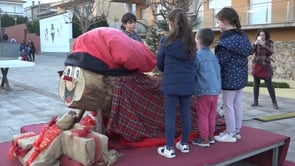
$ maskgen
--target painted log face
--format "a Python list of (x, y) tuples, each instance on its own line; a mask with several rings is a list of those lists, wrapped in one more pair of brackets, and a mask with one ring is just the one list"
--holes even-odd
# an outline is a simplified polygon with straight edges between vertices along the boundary
[(60, 78), (59, 83), (59, 93), (60, 97), (64, 102), (67, 107), (74, 108), (84, 110), (94, 111), (100, 109), (105, 113), (110, 112), (112, 99), (114, 82), (117, 77), (113, 76), (108, 76), (92, 72), (88, 70), (79, 67), (73, 66), (65, 66), (64, 70)]

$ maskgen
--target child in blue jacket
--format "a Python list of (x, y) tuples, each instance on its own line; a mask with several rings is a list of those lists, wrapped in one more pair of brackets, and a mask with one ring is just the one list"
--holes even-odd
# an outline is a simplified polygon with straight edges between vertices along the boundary
[(214, 32), (210, 28), (200, 29), (196, 36), (198, 50), (196, 55), (195, 64), (195, 73), (196, 87), (195, 94), (197, 97), (196, 104), (198, 119), (198, 127), (200, 136), (192, 141), (192, 145), (197, 145), (203, 147), (209, 147), (211, 142), (211, 144), (215, 143), (214, 138), (215, 129), (216, 121), (216, 114), (218, 102), (218, 96), (221, 92), (221, 79), (219, 62), (217, 58), (210, 49), (210, 45), (214, 42)]
[(176, 108), (179, 107), (182, 125), (182, 139), (176, 143), (176, 147), (181, 153), (189, 153), (189, 146), (188, 141), (191, 128), (190, 107), (191, 97), (193, 94), (195, 89), (194, 70), (194, 60), (196, 48), (196, 44), (193, 36), (191, 27), (186, 16), (186, 12), (182, 9), (176, 8), (169, 13), (168, 18), (169, 27), (170, 31), (166, 37), (160, 39), (160, 46), (157, 57), (157, 66), (163, 73), (163, 79), (160, 89), (164, 93), (165, 113), (166, 145), (158, 148), (158, 153), (167, 158), (172, 158), (176, 157), (174, 149), (175, 131)]

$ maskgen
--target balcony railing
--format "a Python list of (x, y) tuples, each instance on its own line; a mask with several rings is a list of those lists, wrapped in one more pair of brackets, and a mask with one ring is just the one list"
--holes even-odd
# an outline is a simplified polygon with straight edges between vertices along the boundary
[[(295, 5), (294, 1), (284, 0), (280, 1), (276, 1), (267, 3), (263, 3), (251, 4), (243, 6), (238, 6), (234, 7), (234, 8), (238, 13), (240, 17), (242, 27), (245, 28), (255, 28), (256, 26), (260, 26), (262, 25), (266, 27), (278, 27), (295, 26)], [(203, 16), (202, 26), (216, 28), (216, 20), (215, 16), (216, 14), (221, 8), (215, 9), (217, 8), (214, 9), (204, 10)]]

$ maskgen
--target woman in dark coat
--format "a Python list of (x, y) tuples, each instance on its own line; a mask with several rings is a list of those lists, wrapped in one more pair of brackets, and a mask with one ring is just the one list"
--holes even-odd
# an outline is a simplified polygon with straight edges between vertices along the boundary
[(36, 52), (34, 43), (30, 38), (28, 42), (28, 46), (30, 49), (30, 56), (33, 62), (35, 61), (35, 50)]
[(277, 109), (279, 108), (277, 102), (275, 92), (275, 90), (272, 84), (272, 77), (273, 73), (271, 64), (271, 60), (272, 60), (270, 56), (274, 53), (273, 46), (273, 42), (274, 41), (270, 40), (270, 36), (269, 32), (264, 29), (259, 29), (256, 36), (257, 40), (253, 43), (252, 50), (252, 54), (256, 53), (252, 63), (254, 64), (252, 73), (254, 82), (253, 90), (254, 94), (254, 101), (252, 105), (250, 106), (258, 106), (258, 98), (259, 94), (260, 80), (263, 79), (267, 88), (273, 104), (273, 109)]

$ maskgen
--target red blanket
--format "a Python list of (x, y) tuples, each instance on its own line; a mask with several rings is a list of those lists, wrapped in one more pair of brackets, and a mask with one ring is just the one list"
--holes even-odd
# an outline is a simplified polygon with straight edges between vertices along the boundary
[[(159, 89), (160, 83), (160, 79), (158, 78), (149, 76), (141, 73), (138, 73), (133, 75), (127, 76), (123, 76), (116, 80), (113, 97), (112, 106), (109, 119), (107, 125), (107, 132), (112, 133), (118, 134), (126, 140), (132, 142), (139, 141), (145, 138), (165, 138), (165, 121), (164, 104), (163, 95)], [(196, 97), (192, 97), (191, 107), (192, 128), (194, 132), (198, 132), (197, 124), (198, 120), (195, 104)], [(179, 136), (181, 133), (181, 125), (180, 114), (178, 110), (177, 114), (176, 127), (176, 136)], [(216, 123), (217, 123), (216, 130), (223, 130), (225, 126), (224, 127), (224, 122), (223, 117), (217, 116)]]
[(155, 55), (153, 53), (148, 47), (141, 42), (132, 39), (120, 30), (114, 28), (106, 27), (100, 27), (87, 32), (79, 36), (74, 42), (73, 47), (72, 53), (79, 52), (87, 53), (101, 60), (108, 65), (109, 68), (123, 67), (129, 70), (138, 70), (142, 72), (149, 72), (155, 67), (156, 61)]

